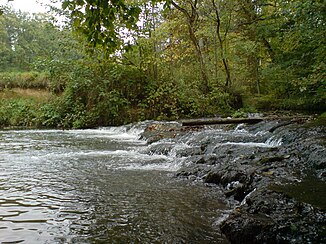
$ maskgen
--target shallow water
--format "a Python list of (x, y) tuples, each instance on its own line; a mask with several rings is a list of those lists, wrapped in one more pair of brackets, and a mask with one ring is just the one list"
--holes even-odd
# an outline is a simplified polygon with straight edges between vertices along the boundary
[(326, 211), (326, 197), (325, 199), (326, 191), (326, 183), (315, 177), (310, 175), (303, 180), (303, 181), (295, 183), (282, 185), (270, 185), (270, 189), (278, 192), (282, 192), (295, 199), (301, 202), (309, 203), (313, 206), (321, 209)]
[(0, 131), (0, 243), (25, 243), (226, 243), (214, 221), (224, 216), (226, 207), (218, 198), (218, 194), (215, 189), (197, 185), (189, 185), (172, 177), (172, 173), (182, 167), (183, 161), (171, 155), (152, 154), (145, 153), (148, 146), (145, 142), (138, 139), (144, 125), (132, 127), (103, 128), (92, 130), (61, 131), (57, 130), (40, 130)]

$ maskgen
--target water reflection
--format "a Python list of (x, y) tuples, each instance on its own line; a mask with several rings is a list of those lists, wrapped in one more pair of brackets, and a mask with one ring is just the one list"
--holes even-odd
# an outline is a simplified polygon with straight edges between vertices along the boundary
[[(46, 130), (42, 131), (0, 131), (0, 241), (15, 243), (169, 243), (221, 243), (225, 242), (217, 229), (213, 227), (214, 218), (218, 217), (226, 206), (218, 200), (218, 194), (214, 189), (198, 186), (188, 186), (183, 182), (177, 182), (169, 176), (169, 166), (176, 162), (165, 156), (142, 154), (144, 143), (137, 140), (135, 133), (129, 136), (124, 128), (112, 130), (65, 131)], [(140, 166), (145, 166), (150, 170), (143, 170)]]

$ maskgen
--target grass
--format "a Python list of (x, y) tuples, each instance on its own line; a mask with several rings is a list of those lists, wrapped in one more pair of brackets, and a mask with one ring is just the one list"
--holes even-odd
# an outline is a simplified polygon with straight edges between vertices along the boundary
[(0, 90), (7, 89), (17, 88), (26, 89), (48, 89), (49, 85), (49, 76), (47, 73), (43, 73), (37, 72), (31, 71), (33, 72), (1, 72), (0, 75)]
[(0, 92), (0, 99), (4, 99), (8, 100), (9, 99), (20, 99), (24, 100), (25, 99), (29, 99), (33, 100), (37, 102), (45, 102), (51, 99), (52, 98), (52, 94), (48, 91), (43, 89), (26, 89), (18, 88), (15, 88), (11, 89), (4, 89), (1, 91)]
[(325, 111), (326, 107), (326, 103), (323, 101), (317, 101), (313, 100), (313, 97), (304, 98), (304, 97), (300, 98), (300, 97), (285, 98), (281, 99), (276, 97), (272, 95), (261, 95), (259, 96), (243, 96), (243, 103), (245, 107), (250, 107), (255, 108), (259, 111), (285, 110), (294, 111), (299, 111), (303, 112), (305, 111), (309, 112), (318, 111)]
[[(324, 126), (326, 129), (326, 112), (325, 112), (321, 114), (315, 119), (315, 120), (310, 123), (310, 126)], [(325, 141), (326, 143), (326, 140)]]

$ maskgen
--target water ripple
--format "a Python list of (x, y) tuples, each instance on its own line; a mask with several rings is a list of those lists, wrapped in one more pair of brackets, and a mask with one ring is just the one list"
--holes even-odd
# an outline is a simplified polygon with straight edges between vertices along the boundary
[[(184, 159), (176, 157), (176, 151), (190, 147), (185, 143), (175, 146), (175, 150), (166, 155), (147, 152), (145, 142), (137, 139), (144, 124), (123, 127), (103, 128), (96, 130), (63, 131), (53, 130), (13, 131), (0, 131), (0, 243), (128, 243), (132, 242), (145, 243), (198, 242), (223, 243), (224, 239), (214, 226), (212, 216), (225, 207), (213, 193), (208, 193), (214, 189), (196, 187), (189, 187), (185, 183), (172, 181), (167, 172), (178, 170)], [(207, 200), (207, 195), (214, 196)]]

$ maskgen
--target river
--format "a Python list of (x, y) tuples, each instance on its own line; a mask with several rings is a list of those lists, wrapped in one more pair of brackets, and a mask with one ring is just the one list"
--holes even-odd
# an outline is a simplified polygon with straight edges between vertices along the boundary
[(134, 125), (84, 130), (0, 130), (0, 243), (171, 243), (227, 243), (216, 224), (216, 220), (223, 217), (228, 208), (224, 202), (217, 197), (219, 193), (215, 187), (206, 187), (200, 184), (191, 184), (173, 177), (173, 173), (186, 163), (182, 157), (176, 157), (173, 153), (165, 154), (148, 153), (148, 146), (145, 141), (139, 139), (139, 134), (144, 130), (146, 123)]

